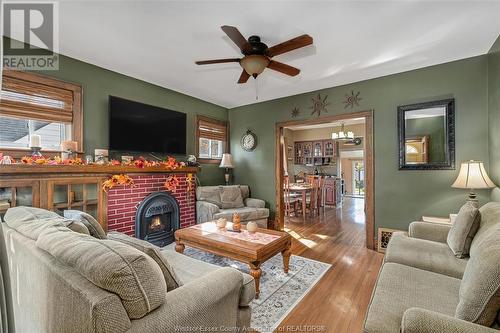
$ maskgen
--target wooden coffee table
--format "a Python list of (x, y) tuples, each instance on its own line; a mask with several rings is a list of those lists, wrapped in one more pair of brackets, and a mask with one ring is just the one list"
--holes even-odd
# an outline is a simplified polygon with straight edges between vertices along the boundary
[(242, 225), (242, 233), (236, 233), (217, 228), (215, 222), (208, 222), (175, 231), (176, 244), (175, 249), (178, 253), (183, 253), (186, 245), (208, 252), (242, 262), (248, 264), (250, 269), (250, 274), (255, 280), (256, 293), (255, 298), (259, 298), (260, 288), (259, 290), (260, 279), (262, 272), (260, 267), (262, 263), (281, 252), (283, 259), (284, 272), (288, 274), (290, 254), (291, 236), (285, 232), (259, 228), (255, 233), (249, 233)]

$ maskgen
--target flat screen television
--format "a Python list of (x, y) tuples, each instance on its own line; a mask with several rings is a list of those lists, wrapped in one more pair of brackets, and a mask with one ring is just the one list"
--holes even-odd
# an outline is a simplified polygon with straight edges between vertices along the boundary
[(113, 151), (139, 152), (152, 153), (177, 154), (182, 155), (186, 155), (186, 114), (117, 97), (113, 96), (109, 96), (109, 149)]

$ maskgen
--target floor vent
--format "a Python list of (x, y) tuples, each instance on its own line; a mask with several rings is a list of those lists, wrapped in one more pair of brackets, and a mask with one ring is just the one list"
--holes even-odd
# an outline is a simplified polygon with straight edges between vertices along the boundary
[(393, 232), (399, 231), (401, 231), (396, 229), (382, 228), (378, 228), (377, 247), (378, 252), (385, 253), (388, 244), (390, 239), (392, 236)]

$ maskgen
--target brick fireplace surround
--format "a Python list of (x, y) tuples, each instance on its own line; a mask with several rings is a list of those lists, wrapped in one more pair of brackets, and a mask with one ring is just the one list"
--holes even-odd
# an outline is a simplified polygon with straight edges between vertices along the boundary
[[(112, 230), (125, 233), (132, 236), (135, 236), (135, 215), (137, 210), (137, 206), (148, 194), (158, 191), (166, 191), (163, 185), (170, 174), (142, 174), (140, 175), (131, 175), (135, 184), (133, 188), (122, 186), (117, 186), (109, 191), (107, 195), (107, 206), (108, 230)], [(180, 227), (183, 228), (196, 224), (195, 207), (195, 188), (188, 192), (187, 174), (183, 173), (177, 173), (176, 176), (179, 181), (179, 185), (172, 194), (178, 202), (180, 210)]]

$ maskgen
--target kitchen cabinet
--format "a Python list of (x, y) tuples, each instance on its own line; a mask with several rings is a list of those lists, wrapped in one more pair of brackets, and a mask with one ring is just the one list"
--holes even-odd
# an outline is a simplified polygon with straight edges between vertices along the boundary
[(325, 205), (335, 205), (335, 178), (334, 178), (329, 177), (325, 179), (324, 187), (325, 191), (324, 199), (325, 197)]
[(313, 151), (314, 157), (320, 157), (324, 156), (323, 151), (323, 142), (321, 141), (316, 141), (314, 142), (313, 143)]
[(337, 143), (333, 140), (318, 140), (316, 141), (303, 141), (294, 143), (294, 149), (295, 153), (294, 162), (295, 164), (306, 165), (328, 165), (332, 162), (335, 162), (334, 158), (337, 157)]
[(332, 177), (326, 177), (324, 185), (324, 199), (325, 205), (330, 206), (337, 206), (341, 205), (342, 201), (342, 195), (341, 188), (342, 180), (338, 178)]
[(338, 151), (336, 142), (333, 140), (324, 140), (323, 143), (323, 152), (325, 157), (334, 157), (337, 155), (337, 151)]

